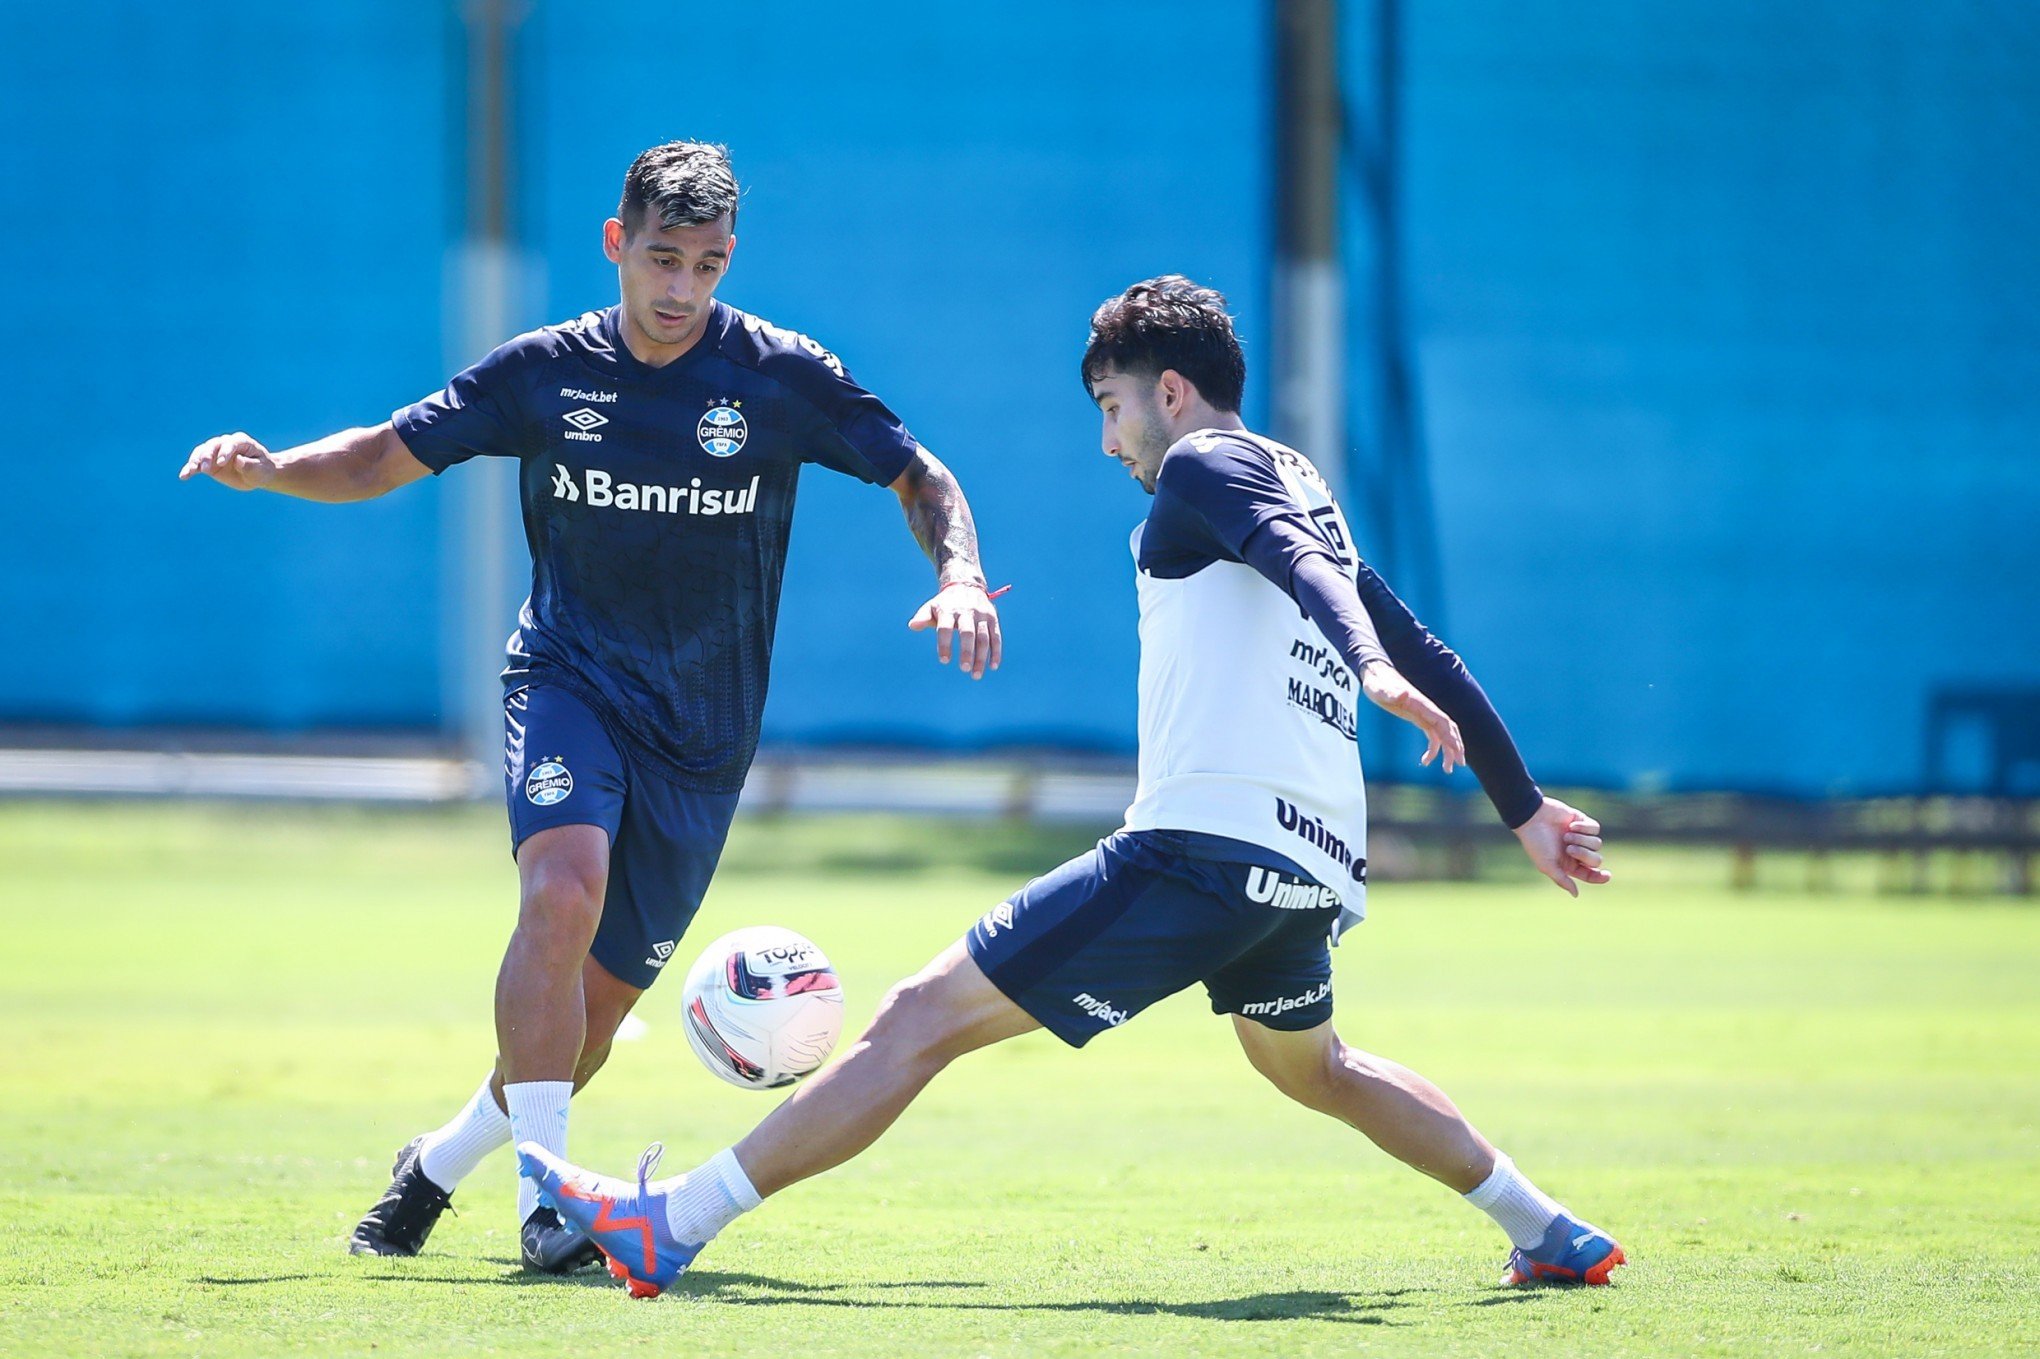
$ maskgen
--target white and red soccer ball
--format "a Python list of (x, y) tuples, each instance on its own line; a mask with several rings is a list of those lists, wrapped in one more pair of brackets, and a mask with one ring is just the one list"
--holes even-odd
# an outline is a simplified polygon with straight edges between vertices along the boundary
[(709, 944), (688, 973), (682, 998), (683, 1019), (690, 1045), (704, 1066), (723, 1080), (749, 1090), (790, 1085), (823, 1065), (841, 1035), (844, 997), (835, 971), (818, 946), (794, 931), (776, 926), (757, 926), (734, 931)]

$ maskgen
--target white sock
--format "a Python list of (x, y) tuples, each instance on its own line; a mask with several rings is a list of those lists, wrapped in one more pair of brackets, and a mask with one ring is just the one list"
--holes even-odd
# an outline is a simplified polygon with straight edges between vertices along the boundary
[(1520, 1174), (1509, 1156), (1498, 1154), (1494, 1170), (1482, 1184), (1463, 1196), (1469, 1203), (1485, 1212), (1501, 1226), (1517, 1248), (1528, 1249), (1539, 1244), (1553, 1220), (1564, 1211), (1560, 1205)]
[(656, 1183), (656, 1188), (668, 1194), (667, 1207), (668, 1226), (677, 1240), (688, 1245), (704, 1245), (741, 1214), (758, 1206), (761, 1199), (732, 1151), (728, 1147), (691, 1172)]
[(510, 1142), (512, 1121), (496, 1102), (487, 1079), (466, 1106), (445, 1125), (425, 1135), (419, 1154), (419, 1165), (427, 1179), (450, 1193), (491, 1151)]
[[(537, 1081), (506, 1084), (504, 1088), (512, 1139), (517, 1143), (534, 1142), (564, 1160), (567, 1152), (568, 1110), (573, 1087), (571, 1081)], [(538, 1206), (536, 1182), (520, 1175), (518, 1182), (518, 1223), (523, 1223)]]

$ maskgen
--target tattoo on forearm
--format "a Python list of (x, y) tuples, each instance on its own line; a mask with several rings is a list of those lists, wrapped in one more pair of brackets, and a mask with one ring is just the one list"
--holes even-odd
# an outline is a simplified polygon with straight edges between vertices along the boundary
[(914, 469), (905, 511), (909, 529), (934, 564), (941, 586), (959, 583), (984, 584), (973, 517), (960, 486), (947, 468), (931, 455), (924, 453)]

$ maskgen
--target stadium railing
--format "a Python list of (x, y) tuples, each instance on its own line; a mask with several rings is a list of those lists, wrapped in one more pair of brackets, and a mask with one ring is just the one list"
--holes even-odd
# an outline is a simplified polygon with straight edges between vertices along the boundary
[[(1654, 794), (1558, 789), (1555, 794), (1591, 810), (1605, 826), (1611, 845), (1654, 844), (1726, 851), (1730, 884), (1743, 890), (1779, 881), (1768, 860), (1803, 860), (1802, 886), (1817, 893), (1838, 885), (1837, 865), (1872, 863), (1871, 880), (1880, 891), (2034, 894), (2040, 842), (2040, 799), (2005, 796), (1923, 795), (1804, 799), (1733, 792)], [(418, 740), (201, 741), (166, 733), (147, 747), (51, 741), (46, 731), (33, 743), (0, 740), (0, 797), (222, 798), (272, 801), (453, 802), (498, 797), (500, 773)], [(843, 811), (1007, 819), (1110, 829), (1132, 798), (1135, 770), (1127, 758), (1025, 750), (946, 757), (888, 748), (766, 748), (753, 768), (742, 806), (752, 815)], [(1513, 851), (1483, 798), (1426, 785), (1374, 783), (1369, 788), (1370, 871), (1379, 878), (1472, 879)]]

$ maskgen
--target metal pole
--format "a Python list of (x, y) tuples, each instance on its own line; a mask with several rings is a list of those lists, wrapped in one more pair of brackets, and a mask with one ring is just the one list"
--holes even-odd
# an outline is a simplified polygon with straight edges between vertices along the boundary
[[(1402, 229), (1402, 97), (1404, 50), (1401, 0), (1372, 0), (1372, 85), (1368, 106), (1370, 128), (1354, 135), (1356, 175), (1362, 185), (1365, 211), (1362, 221), (1374, 265), (1369, 280), (1373, 351), (1367, 368), (1372, 431), (1371, 457), (1364, 472), (1356, 466), (1354, 480), (1365, 488), (1364, 502), (1347, 506), (1366, 545), (1361, 550), (1436, 631), (1445, 629), (1442, 570), (1414, 348), (1407, 316), (1406, 261)], [(1409, 727), (1371, 709), (1368, 748), (1386, 755), (1412, 746)]]
[(1274, 283), (1274, 435), (1314, 461), (1336, 494), (1348, 486), (1345, 395), (1346, 353), (1345, 288), (1340, 249), (1339, 175), (1343, 123), (1339, 79), (1338, 0), (1275, 0), (1275, 60), (1277, 165), (1276, 265)]
[[(516, 158), (514, 40), (525, 13), (524, 0), (465, 0), (464, 231), (451, 277), (458, 292), (456, 323), (447, 327), (447, 368), (463, 368), (515, 333), (522, 306), (524, 270), (514, 239), (513, 174)], [(518, 595), (511, 526), (517, 522), (517, 464), (505, 458), (478, 458), (458, 468), (444, 498), (446, 644), (442, 669), (442, 722), (468, 759), (479, 763), (477, 795), (488, 795), (497, 779), (502, 747), (502, 704), (498, 674)]]
[(1382, 365), (1380, 520), (1390, 561), (1435, 631), (1445, 628), (1445, 593), (1426, 438), (1407, 310), (1401, 198), (1403, 42), (1399, 0), (1377, 0), (1376, 83), (1379, 166), (1375, 178), (1376, 320)]

